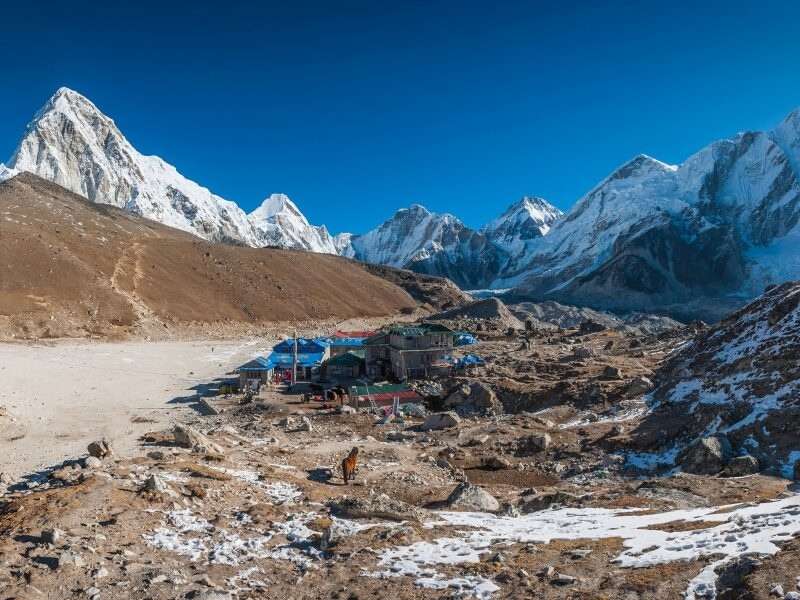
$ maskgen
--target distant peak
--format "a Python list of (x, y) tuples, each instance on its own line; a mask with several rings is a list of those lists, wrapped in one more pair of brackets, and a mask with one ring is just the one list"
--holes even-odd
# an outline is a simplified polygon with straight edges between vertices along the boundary
[(667, 164), (645, 154), (639, 154), (616, 169), (610, 178), (613, 179), (621, 179), (640, 174), (656, 171), (662, 171), (664, 172), (677, 170), (677, 166)]
[(402, 208), (398, 210), (395, 215), (395, 218), (401, 217), (407, 214), (420, 217), (426, 217), (432, 214), (429, 210), (420, 204), (415, 203), (406, 208)]
[(299, 213), (299, 209), (287, 195), (282, 193), (273, 193), (264, 200), (260, 206), (252, 214), (256, 215), (263, 218), (268, 218), (287, 210), (297, 213)]

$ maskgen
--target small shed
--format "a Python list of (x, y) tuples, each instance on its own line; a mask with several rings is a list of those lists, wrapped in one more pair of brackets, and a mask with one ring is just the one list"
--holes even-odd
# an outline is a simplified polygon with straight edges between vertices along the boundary
[(238, 368), (240, 389), (245, 390), (249, 388), (258, 390), (262, 385), (270, 381), (274, 372), (274, 366), (268, 359), (261, 357), (257, 357)]
[(327, 376), (339, 378), (356, 378), (362, 375), (364, 370), (365, 360), (353, 352), (348, 352), (334, 356), (327, 361)]

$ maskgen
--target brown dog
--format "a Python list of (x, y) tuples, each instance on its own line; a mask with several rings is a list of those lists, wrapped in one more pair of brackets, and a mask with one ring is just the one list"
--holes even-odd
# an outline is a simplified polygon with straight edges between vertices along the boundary
[(343, 479), (346, 486), (352, 478), (353, 480), (357, 465), (358, 448), (354, 447), (346, 458), (342, 462)]

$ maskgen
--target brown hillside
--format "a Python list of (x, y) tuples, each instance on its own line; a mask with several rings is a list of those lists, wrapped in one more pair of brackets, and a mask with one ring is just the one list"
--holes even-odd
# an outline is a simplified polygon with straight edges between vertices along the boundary
[(261, 323), (292, 320), (383, 316), (416, 306), (414, 299), (397, 285), (367, 272), (360, 264), (334, 256), (285, 250), (248, 248), (209, 243), (185, 233), (104, 205), (93, 204), (58, 186), (29, 174), (22, 174), (0, 185), (0, 339), (102, 335), (152, 334), (199, 323)]

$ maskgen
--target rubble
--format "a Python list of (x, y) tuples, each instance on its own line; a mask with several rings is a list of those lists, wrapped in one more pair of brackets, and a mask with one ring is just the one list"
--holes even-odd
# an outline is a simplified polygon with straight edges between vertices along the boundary
[(94, 441), (88, 445), (87, 450), (90, 456), (100, 459), (106, 458), (112, 455), (113, 453), (111, 446), (106, 440)]
[(498, 415), (503, 414), (503, 408), (495, 393), (487, 384), (477, 381), (463, 382), (450, 392), (443, 404), (444, 408), (454, 410), (461, 416), (473, 414), (486, 415)]
[(209, 454), (222, 455), (225, 453), (222, 447), (212, 441), (205, 435), (201, 433), (192, 427), (176, 424), (173, 430), (173, 434), (175, 442), (178, 446), (191, 449), (193, 452)]

